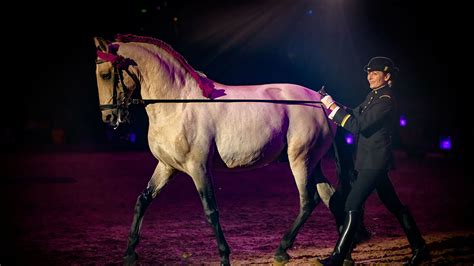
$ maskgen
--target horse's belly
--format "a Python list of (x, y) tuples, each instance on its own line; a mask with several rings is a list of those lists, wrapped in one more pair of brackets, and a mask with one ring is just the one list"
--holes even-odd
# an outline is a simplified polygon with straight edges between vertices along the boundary
[(253, 140), (246, 143), (228, 143), (225, 145), (217, 145), (217, 153), (214, 162), (214, 166), (217, 168), (246, 168), (244, 169), (261, 167), (266, 165), (277, 159), (278, 157), (285, 147), (285, 143), (282, 137), (281, 139), (275, 139), (270, 142), (263, 145), (251, 145), (256, 144)]

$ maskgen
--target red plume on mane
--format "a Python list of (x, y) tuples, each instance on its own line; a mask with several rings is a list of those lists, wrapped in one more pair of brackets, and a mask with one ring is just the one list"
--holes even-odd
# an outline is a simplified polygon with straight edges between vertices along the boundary
[(161, 48), (167, 52), (181, 64), (196, 81), (201, 89), (203, 96), (208, 98), (212, 98), (212, 92), (214, 91), (214, 87), (213, 82), (206, 78), (200, 75), (194, 70), (192, 66), (189, 65), (184, 57), (177, 52), (168, 44), (158, 39), (152, 38), (153, 37), (138, 36), (130, 34), (118, 34), (115, 39), (120, 42), (136, 42), (147, 43), (156, 45)]

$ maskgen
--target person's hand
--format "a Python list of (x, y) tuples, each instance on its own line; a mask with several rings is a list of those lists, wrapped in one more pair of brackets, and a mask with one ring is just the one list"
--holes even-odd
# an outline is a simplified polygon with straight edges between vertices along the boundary
[(330, 95), (328, 95), (324, 96), (321, 100), (321, 101), (326, 109), (330, 109), (330, 108), (334, 103), (335, 105), (335, 102)]

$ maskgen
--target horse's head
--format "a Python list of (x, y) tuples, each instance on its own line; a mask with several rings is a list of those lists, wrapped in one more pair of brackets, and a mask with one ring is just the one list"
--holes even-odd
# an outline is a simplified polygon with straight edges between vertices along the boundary
[(128, 107), (130, 104), (132, 94), (139, 84), (138, 78), (130, 71), (129, 67), (137, 65), (134, 61), (123, 57), (117, 54), (119, 46), (96, 36), (94, 40), (97, 49), (96, 70), (96, 75), (99, 99), (103, 122), (107, 123), (116, 128), (121, 124), (129, 121), (129, 114)]

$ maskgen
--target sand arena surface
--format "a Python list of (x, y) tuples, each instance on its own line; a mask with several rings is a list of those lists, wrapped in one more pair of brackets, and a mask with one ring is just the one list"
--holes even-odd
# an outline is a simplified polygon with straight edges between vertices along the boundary
[[(2, 154), (0, 178), (0, 206), (3, 210), (0, 264), (50, 265), (121, 264), (136, 198), (144, 188), (156, 164), (155, 160), (148, 152), (117, 152), (113, 153), (64, 153)], [(392, 180), (402, 201), (410, 207), (431, 250), (434, 263), (446, 265), (474, 265), (474, 248), (473, 181), (456, 161), (435, 157), (428, 157), (423, 160), (413, 160), (400, 153), (398, 157), (398, 169), (392, 172)], [(290, 226), (298, 213), (298, 194), (288, 166), (281, 163), (253, 171), (233, 173), (215, 173), (214, 184), (223, 230), (231, 249), (231, 263), (236, 264), (272, 264), (274, 252), (283, 234)], [(138, 247), (139, 265), (178, 264), (218, 264), (219, 258), (213, 234), (205, 220), (200, 201), (190, 178), (181, 174), (175, 177), (148, 209), (142, 227), (142, 237)], [(383, 206), (374, 193), (366, 204), (365, 222), (374, 235), (372, 239), (357, 247), (352, 256), (359, 264), (399, 264), (410, 255), (408, 243), (398, 222)], [(330, 253), (337, 238), (334, 219), (324, 205), (320, 203), (302, 229), (289, 253), (292, 257), (290, 265), (313, 264)], [(334, 163), (326, 159), (323, 165), (325, 173), (331, 181), (335, 182)]]

